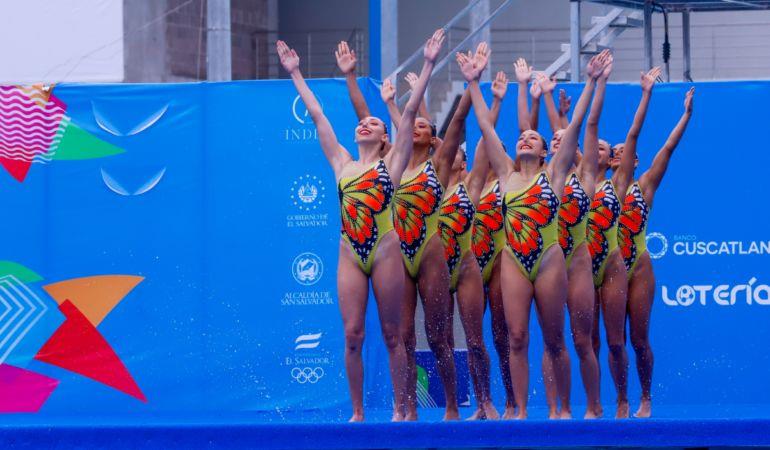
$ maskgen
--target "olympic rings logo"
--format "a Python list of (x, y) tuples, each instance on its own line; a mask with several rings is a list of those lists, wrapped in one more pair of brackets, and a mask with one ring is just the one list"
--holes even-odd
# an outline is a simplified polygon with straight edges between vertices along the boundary
[(299, 383), (302, 384), (308, 383), (313, 384), (317, 383), (325, 374), (323, 368), (319, 367), (312, 368), (310, 367), (298, 368), (300, 367), (294, 367), (291, 371), (291, 375), (294, 380)]

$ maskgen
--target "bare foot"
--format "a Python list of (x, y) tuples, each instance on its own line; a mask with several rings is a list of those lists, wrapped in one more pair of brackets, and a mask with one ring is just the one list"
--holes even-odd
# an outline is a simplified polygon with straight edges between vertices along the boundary
[(487, 418), (484, 411), (480, 406), (471, 416), (466, 419), (466, 420), (471, 421), (480, 420), (484, 420)]
[(362, 422), (364, 421), (364, 417), (363, 412), (355, 412), (348, 422), (351, 423), (358, 422)]
[(559, 419), (567, 419), (565, 420), (571, 419), (573, 418), (570, 409), (565, 409), (563, 407), (559, 415)]
[(443, 418), (444, 421), (455, 420), (460, 420), (460, 416), (458, 410), (455, 408), (451, 408), (447, 407), (446, 411), (445, 409), (445, 414)]
[(528, 418), (528, 414), (526, 409), (522, 408), (520, 408), (519, 411), (514, 418), (516, 420), (523, 420)]
[(394, 411), (391, 421), (394, 422), (401, 422), (405, 420), (405, 415), (397, 411)]
[(634, 415), (634, 417), (639, 418), (647, 418), (651, 417), (651, 399), (642, 398), (640, 405), (638, 409)]
[(514, 419), (516, 414), (515, 405), (516, 404), (507, 403), (506, 406), (503, 416), (503, 420), (507, 420)]
[(491, 401), (486, 401), (482, 406), (486, 419), (493, 420), (499, 420), (500, 417), (498, 412)]
[(416, 411), (408, 411), (405, 416), (404, 419), (404, 421), (416, 421), (418, 420), (418, 416)]
[(629, 418), (629, 406), (628, 401), (619, 401), (617, 406), (615, 419), (625, 419)]
[(557, 419), (560, 417), (560, 413), (557, 409), (553, 408), (554, 409), (549, 408), (549, 412), (548, 417), (549, 420)]
[(603, 416), (603, 411), (600, 405), (592, 408), (588, 407), (584, 416), (584, 419), (597, 419)]

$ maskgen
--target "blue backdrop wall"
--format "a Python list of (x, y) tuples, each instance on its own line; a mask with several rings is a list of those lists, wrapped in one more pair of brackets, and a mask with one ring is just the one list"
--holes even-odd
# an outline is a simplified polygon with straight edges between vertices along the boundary
[[(328, 409), (347, 411), (347, 389), (342, 362), (343, 334), (336, 299), (336, 268), (339, 221), (335, 180), (318, 144), (315, 129), (290, 82), (283, 80), (213, 84), (151, 85), (60, 85), (53, 91), (71, 122), (96, 140), (121, 150), (100, 158), (33, 163), (21, 183), (12, 162), (0, 174), (0, 191), (5, 207), (0, 227), (0, 275), (25, 287), (0, 291), (0, 392), (16, 392), (14, 402), (0, 400), (0, 412), (31, 408), (42, 413)], [(764, 345), (769, 339), (770, 297), (768, 213), (758, 202), (770, 158), (762, 148), (770, 84), (766, 82), (696, 83), (695, 114), (657, 196), (648, 231), (658, 281), (652, 326), (656, 365), (654, 393), (658, 405), (769, 405), (770, 395), (764, 383), (770, 364)], [(144, 277), (100, 323), (92, 323), (146, 397), (146, 402), (128, 396), (110, 377), (100, 379), (84, 369), (89, 363), (63, 350), (61, 327), (75, 321), (60, 304), (65, 300), (50, 284), (94, 275), (128, 275)], [(657, 86), (639, 145), (641, 174), (680, 116), (686, 84)], [(381, 345), (374, 308), (370, 308), (365, 355), (367, 404), (386, 407), (389, 402), (386, 352)], [(342, 80), (310, 81), (344, 146), (352, 150), (355, 119)], [(610, 85), (600, 130), (611, 143), (623, 140), (640, 94), (638, 85)], [(542, 343), (533, 320), (531, 405), (544, 404), (539, 365)], [(511, 88), (497, 128), (511, 150), (515, 139), (515, 87)], [(21, 323), (19, 292), (42, 303), (35, 314), (38, 320)], [(386, 117), (375, 82), (358, 80), (376, 115)], [(608, 408), (615, 399), (603, 352), (603, 398)], [(495, 402), (502, 406), (503, 395), (490, 338)], [(574, 352), (573, 395), (575, 405), (584, 404)], [(475, 145), (479, 131), (471, 114), (468, 129), (469, 150)], [(631, 399), (639, 394), (631, 353)], [(10, 377), (12, 368), (24, 369), (25, 377)], [(565, 86), (575, 100), (580, 86)], [(58, 353), (40, 349), (58, 343)]]

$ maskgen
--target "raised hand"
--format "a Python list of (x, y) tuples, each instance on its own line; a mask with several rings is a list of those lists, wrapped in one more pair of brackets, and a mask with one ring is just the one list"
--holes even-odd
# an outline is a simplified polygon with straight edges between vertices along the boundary
[(418, 76), (417, 74), (413, 72), (409, 72), (405, 77), (405, 81), (409, 84), (410, 88), (410, 89), (414, 89), (415, 85), (418, 80)]
[(460, 52), (456, 53), (456, 60), (465, 79), (469, 82), (475, 81), (479, 78), (481, 71), (477, 70), (472, 56), (470, 50), (467, 54)]
[(536, 80), (540, 87), (543, 93), (550, 93), (554, 91), (556, 84), (555, 78), (548, 78), (544, 72), (537, 72), (535, 75)]
[(508, 86), (508, 80), (506, 75), (504, 71), (499, 71), (493, 81), (491, 88), (494, 97), (502, 100), (505, 96)]
[(520, 83), (528, 83), (532, 77), (532, 67), (527, 65), (525, 58), (520, 58), (515, 61), (514, 65), (514, 69), (517, 81)]
[(654, 85), (657, 79), (661, 73), (661, 67), (655, 67), (646, 73), (641, 72), (641, 85), (643, 92), (651, 92)]
[(569, 111), (571, 107), (571, 97), (567, 96), (565, 89), (560, 89), (559, 94), (559, 114), (565, 116)]
[(606, 65), (599, 78), (605, 81), (608, 79), (611, 73), (614, 59), (612, 55), (610, 54)]
[(691, 114), (693, 110), (693, 99), (695, 91), (695, 87), (691, 87), (685, 96), (684, 104), (685, 110), (686, 113)]
[(281, 64), (286, 71), (291, 75), (299, 69), (299, 58), (296, 52), (292, 49), (283, 41), (279, 40), (276, 44), (277, 51), (280, 59)]
[(381, 98), (386, 104), (390, 101), (394, 101), (396, 92), (394, 84), (392, 83), (390, 79), (384, 79), (381, 89)]
[(489, 55), (490, 51), (486, 43), (482, 42), (478, 46), (475, 54), (472, 55), (470, 51), (467, 54), (463, 53), (456, 53), (456, 59), (463, 75), (469, 83), (470, 82), (479, 79), (481, 74), (488, 63)]
[(543, 92), (542, 87), (539, 82), (539, 80), (534, 80), (536, 81), (533, 81), (530, 87), (530, 94), (533, 100), (538, 100)]
[(611, 55), (609, 50), (605, 50), (592, 57), (587, 65), (586, 70), (586, 75), (591, 78), (595, 79), (599, 77), (603, 72), (608, 62), (608, 59)]
[(476, 51), (474, 55), (474, 63), (479, 69), (481, 74), (488, 63), (489, 57), (491, 52), (486, 42), (480, 42), (477, 47)]
[(431, 38), (429, 38), (425, 46), (424, 53), (424, 57), (427, 62), (435, 63), (444, 41), (445, 37), (444, 31), (443, 29), (439, 29), (434, 32)]
[(337, 49), (335, 53), (338, 67), (343, 74), (355, 73), (357, 59), (354, 51), (350, 49), (347, 42), (341, 41), (338, 45)]

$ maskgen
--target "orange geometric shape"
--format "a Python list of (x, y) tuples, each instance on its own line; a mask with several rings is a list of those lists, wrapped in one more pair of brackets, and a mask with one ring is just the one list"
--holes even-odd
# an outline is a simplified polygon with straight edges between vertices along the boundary
[(96, 327), (125, 296), (144, 279), (143, 277), (126, 275), (103, 275), (71, 279), (43, 286), (44, 290), (61, 306), (67, 300), (71, 301), (78, 310)]
[(72, 302), (66, 300), (58, 307), (67, 319), (63, 323), (36, 354), (35, 359), (76, 373), (111, 387), (146, 402), (146, 398), (125, 366), (106, 340), (85, 315), (74, 306)]

